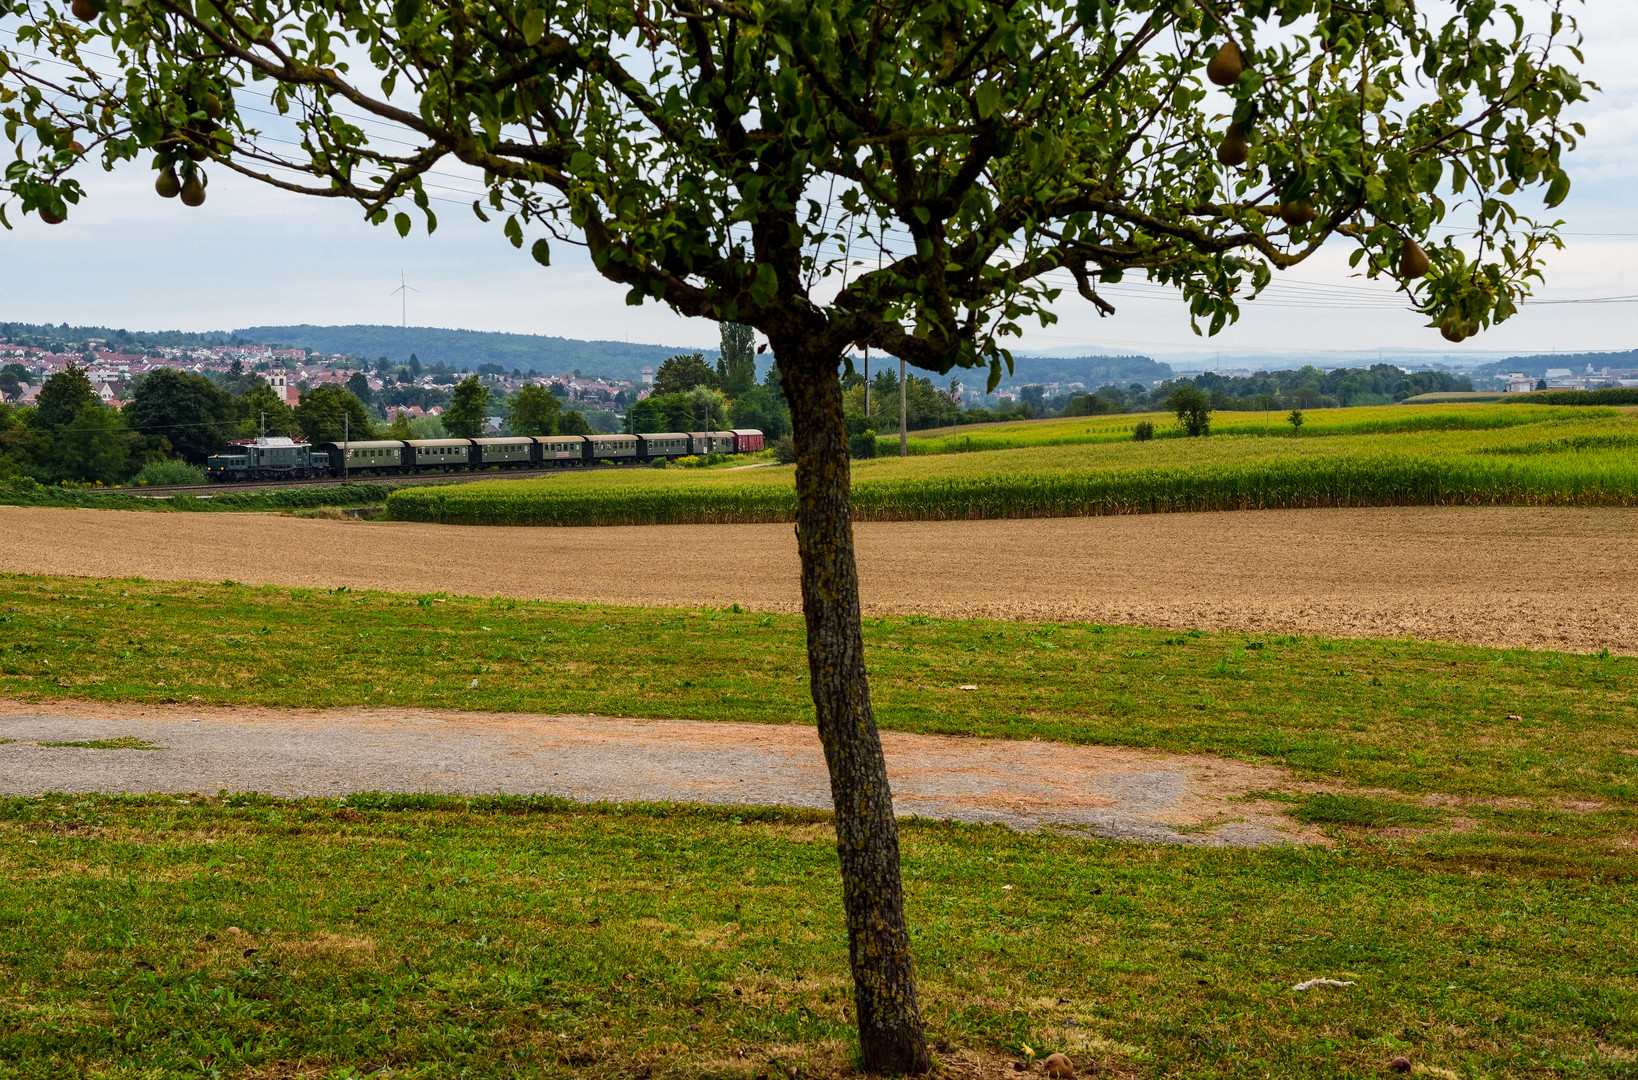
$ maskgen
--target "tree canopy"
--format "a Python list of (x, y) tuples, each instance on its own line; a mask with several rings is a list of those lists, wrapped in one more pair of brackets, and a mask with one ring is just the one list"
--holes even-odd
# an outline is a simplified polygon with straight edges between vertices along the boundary
[(126, 422), (136, 431), (166, 440), (183, 458), (196, 465), (203, 464), (210, 455), (221, 452), (234, 432), (235, 406), (232, 397), (209, 378), (199, 374), (162, 367), (141, 377), (134, 384), (131, 403), (125, 409)]
[(35, 402), (35, 412), (40, 426), (49, 429), (61, 428), (71, 423), (84, 405), (100, 402), (83, 368), (70, 364), (63, 370), (46, 379)]
[(557, 434), (562, 412), (562, 402), (543, 386), (529, 385), (518, 390), (509, 400), (508, 430), (516, 435), (543, 436)]
[[(205, 161), (323, 197), (357, 199), (375, 221), (414, 226), (392, 203), (404, 196), (435, 226), (422, 180), (447, 157), (484, 171), (490, 195), (474, 209), (501, 218), (507, 237), (549, 262), (551, 240), (585, 243), (603, 274), (687, 314), (810, 333), (832, 354), (856, 340), (938, 371), (988, 359), (999, 373), (1004, 340), (1032, 316), (1051, 322), (1057, 271), (1101, 309), (1095, 285), (1137, 270), (1186, 292), (1195, 315), (1214, 331), (1235, 317), (1241, 297), (1340, 233), (1359, 248), (1358, 265), (1371, 275), (1397, 273), (1431, 319), (1457, 338), (1512, 314), (1553, 232), (1513, 214), (1509, 198), (1535, 185), (1553, 207), (1570, 188), (1559, 158), (1578, 132), (1561, 114), (1584, 90), (1565, 62), (1577, 40), (1574, 22), (1545, 0), (1518, 16), (1488, 0), (1463, 0), (1448, 20), (1421, 15), (1415, 1), (1243, 0), (1217, 5), (1170, 0), (1042, 0), (1026, 6), (967, 0), (921, 5), (584, 4), (525, 0), (473, 8), (454, 0), (291, 0), (202, 8), (161, 0), (99, 6), (95, 25), (77, 26), (35, 0), (0, 0), (22, 19), (7, 76), (6, 117), (22, 155), (6, 184), (25, 210), (61, 219), (83, 192), (70, 167), (87, 154), (108, 164), (152, 151), (160, 175), (203, 173)], [(256, 80), (303, 132), (296, 153), (262, 134), (239, 98)], [(1471, 205), (1473, 237), (1426, 240), (1461, 198)], [(27, 62), (34, 44), (82, 68), (79, 83)], [(1227, 46), (1235, 54), (1222, 96), (1208, 94), (1204, 67)], [(371, 62), (356, 72), (335, 54), (343, 37), (356, 40)], [(374, 140), (356, 113), (400, 130), (411, 144)], [(1426, 244), (1427, 272), (1409, 256), (1404, 241)], [(838, 284), (829, 302), (789, 303)], [(403, 103), (424, 89), (437, 109)]]
[(476, 438), (483, 433), (484, 420), (490, 404), (491, 392), (480, 380), (477, 375), (472, 375), (457, 385), (452, 395), (451, 403), (442, 416), (443, 425), (451, 436), (459, 438)]
[(656, 373), (652, 387), (652, 395), (659, 396), (686, 394), (701, 386), (717, 390), (720, 386), (719, 375), (705, 361), (701, 353), (675, 355), (664, 361)]
[(344, 387), (330, 383), (310, 389), (302, 394), (293, 412), (300, 429), (312, 443), (333, 442), (366, 440), (376, 437), (368, 412), (358, 398)]
[(235, 410), (239, 422), (237, 434), (241, 438), (251, 438), (263, 433), (273, 436), (283, 435), (290, 436), (299, 433), (300, 429), (292, 409), (267, 382), (259, 378), (253, 378), (250, 384), (235, 401)]

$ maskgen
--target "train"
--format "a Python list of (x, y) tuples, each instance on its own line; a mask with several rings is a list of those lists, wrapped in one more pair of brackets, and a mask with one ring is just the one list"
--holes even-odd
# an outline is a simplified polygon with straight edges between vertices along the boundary
[(206, 472), (212, 481), (225, 482), (379, 475), (400, 475), (436, 472), (583, 466), (601, 463), (644, 463), (710, 454), (732, 455), (753, 453), (765, 449), (764, 433), (753, 428), (722, 431), (683, 432), (630, 435), (588, 435), (508, 436), (414, 440), (372, 440), (308, 444), (286, 437), (263, 437), (232, 443), (230, 451), (207, 459)]

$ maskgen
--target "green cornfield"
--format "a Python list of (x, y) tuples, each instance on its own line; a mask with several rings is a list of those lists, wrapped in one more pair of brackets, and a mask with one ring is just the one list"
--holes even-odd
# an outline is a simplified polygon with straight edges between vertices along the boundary
[[(1511, 408), (1480, 408), (1469, 405), (1392, 405), (1306, 411), (1301, 438), (1430, 431), (1497, 430), (1546, 422), (1607, 417), (1612, 411), (1605, 408), (1571, 408), (1510, 403)], [(1185, 438), (1169, 413), (1068, 417), (933, 429), (909, 433), (906, 452), (917, 456), (1050, 446), (1064, 446), (1127, 441), (1137, 423), (1147, 420), (1155, 424), (1157, 439)], [(1266, 412), (1218, 411), (1212, 415), (1213, 434), (1239, 436), (1292, 437), (1283, 409)], [(898, 452), (897, 434), (878, 438), (877, 457), (895, 456)]]
[[(1417, 505), (1638, 505), (1638, 417), (1612, 409), (1532, 409), (1460, 406), (1467, 413), (1493, 409), (1503, 422), (1490, 426), (1481, 415), (1446, 424), (1424, 422), (1408, 432), (1388, 417), (1364, 417), (1346, 434), (1263, 435), (1247, 424), (1208, 438), (1088, 443), (859, 461), (854, 464), (853, 507), (858, 520), (945, 520), (1317, 507)], [(457, 524), (583, 525), (780, 522), (793, 520), (796, 504), (791, 466), (715, 471), (635, 470), (393, 491), (387, 501), (389, 517)]]

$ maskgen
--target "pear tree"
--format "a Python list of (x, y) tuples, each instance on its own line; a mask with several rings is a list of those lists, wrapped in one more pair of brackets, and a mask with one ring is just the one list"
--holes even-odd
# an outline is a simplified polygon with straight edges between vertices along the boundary
[(1100, 287), (1134, 274), (1180, 293), (1198, 332), (1217, 334), (1274, 278), (1334, 243), (1347, 245), (1358, 274), (1390, 280), (1445, 338), (1459, 341), (1511, 316), (1541, 277), (1556, 222), (1531, 216), (1562, 202), (1570, 189), (1563, 159), (1582, 131), (1567, 115), (1584, 96), (1573, 4), (1556, 0), (355, 0), (0, 0), (0, 113), (14, 150), (0, 213), (62, 223), (85, 197), (86, 166), (151, 165), (158, 195), (208, 207), (208, 175), (232, 172), (278, 189), (356, 203), (368, 221), (404, 232), (438, 225), (428, 190), (432, 170), (463, 169), (483, 191), (471, 210), (543, 265), (572, 244), (635, 305), (660, 302), (682, 315), (750, 326), (771, 346), (795, 427), (798, 542), (811, 690), (831, 780), (862, 1064), (872, 1071), (915, 1073), (929, 1068), (900, 886), (898, 840), (866, 674), (849, 503), (849, 467), (839, 372), (857, 347), (889, 353), (928, 373), (986, 367), (993, 388), (1027, 322), (1050, 325), (1063, 301), (1115, 312)]

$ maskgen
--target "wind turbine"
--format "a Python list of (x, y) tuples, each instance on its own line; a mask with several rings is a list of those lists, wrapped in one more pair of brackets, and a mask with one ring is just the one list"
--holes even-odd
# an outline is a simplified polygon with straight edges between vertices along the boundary
[(401, 329), (407, 329), (407, 292), (419, 292), (420, 290), (407, 286), (401, 269), (401, 286), (388, 295), (401, 295)]

